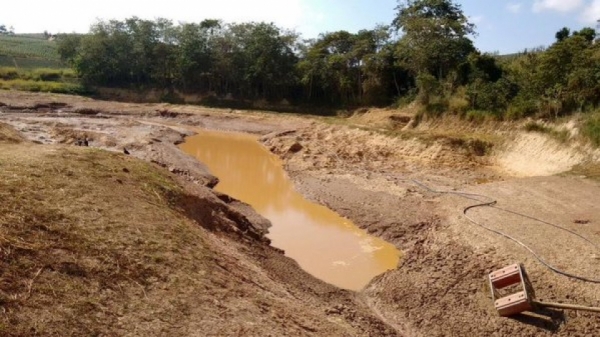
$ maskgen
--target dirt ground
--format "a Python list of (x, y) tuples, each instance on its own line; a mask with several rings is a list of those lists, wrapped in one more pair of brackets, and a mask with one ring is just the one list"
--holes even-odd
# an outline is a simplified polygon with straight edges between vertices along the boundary
[[(600, 285), (563, 277), (545, 268), (519, 245), (467, 221), (461, 211), (474, 202), (454, 195), (432, 193), (414, 182), (418, 181), (434, 189), (464, 191), (487, 195), (498, 200), (498, 206), (556, 223), (589, 239), (593, 244), (552, 226), (489, 208), (476, 208), (468, 214), (494, 229), (502, 230), (524, 242), (549, 263), (568, 272), (591, 278), (600, 278), (600, 205), (597, 200), (600, 183), (582, 170), (574, 174), (559, 174), (580, 163), (594, 167), (599, 157), (597, 151), (582, 145), (570, 147), (541, 135), (522, 132), (514, 125), (465, 126), (446, 121), (425, 123), (415, 127), (412, 114), (381, 111), (354, 116), (343, 121), (258, 112), (223, 110), (163, 104), (131, 104), (97, 101), (77, 97), (0, 91), (0, 122), (8, 123), (34, 144), (0, 145), (4, 157), (20, 161), (18, 153), (49, 148), (85, 156), (87, 149), (72, 146), (78, 139), (89, 138), (90, 147), (122, 154), (124, 147), (134, 157), (152, 163), (153, 168), (172, 178), (191, 197), (179, 202), (177, 218), (162, 218), (164, 224), (179, 219), (188, 224), (201, 223), (190, 232), (199, 237), (204, 255), (178, 262), (171, 278), (140, 282), (142, 290), (129, 281), (128, 296), (119, 301), (108, 293), (103, 300), (114, 299), (110, 305), (95, 299), (102, 309), (93, 323), (79, 318), (69, 327), (69, 302), (59, 304), (66, 309), (46, 321), (63, 323), (62, 335), (77, 335), (77, 327), (96, 326), (98, 335), (298, 336), (595, 336), (600, 330), (600, 315), (581, 312), (546, 310), (509, 319), (497, 317), (485, 278), (490, 271), (518, 261), (526, 266), (539, 300), (600, 306)], [(203, 165), (180, 152), (176, 146), (190, 132), (190, 127), (258, 133), (264, 145), (283, 159), (290, 176), (304, 195), (333, 209), (376, 236), (386, 239), (404, 252), (400, 267), (375, 279), (360, 293), (339, 290), (312, 278), (274, 248), (270, 248), (264, 234), (269, 224), (245, 205), (210, 190), (218, 182)], [(0, 325), (5, 330), (17, 322), (26, 328), (18, 308), (29, 316), (45, 311), (39, 302), (29, 305), (29, 297), (21, 307), (10, 307), (0, 301), (4, 315)], [(42, 282), (45, 272), (36, 278), (36, 267), (31, 267), (23, 277)], [(183, 276), (194, 268), (198, 277)], [(11, 143), (18, 142), (18, 136), (10, 132)], [(171, 264), (180, 255), (170, 253)], [(38, 294), (25, 288), (20, 292)]]

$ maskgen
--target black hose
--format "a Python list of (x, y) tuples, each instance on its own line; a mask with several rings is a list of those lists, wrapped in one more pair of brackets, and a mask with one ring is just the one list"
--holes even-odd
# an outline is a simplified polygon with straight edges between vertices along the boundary
[(598, 250), (600, 250), (598, 246), (593, 242), (579, 234), (571, 230), (538, 218), (496, 206), (497, 201), (489, 197), (482, 195), (462, 192), (448, 191), (441, 191), (435, 190), (416, 180), (412, 180), (412, 182), (425, 189), (433, 193), (457, 195), (463, 198), (480, 202), (479, 204), (472, 205), (464, 208), (463, 213), (468, 220), (474, 224), (494, 233), (504, 237), (520, 245), (528, 251), (541, 263), (546, 267), (556, 273), (567, 277), (591, 283), (600, 284), (600, 279), (594, 279), (569, 273), (555, 267), (547, 262), (531, 248), (519, 240), (505, 233), (486, 226), (470, 217), (467, 213), (474, 208), (485, 207), (489, 207), (508, 213), (519, 216), (545, 224), (567, 232), (580, 238), (589, 243)]

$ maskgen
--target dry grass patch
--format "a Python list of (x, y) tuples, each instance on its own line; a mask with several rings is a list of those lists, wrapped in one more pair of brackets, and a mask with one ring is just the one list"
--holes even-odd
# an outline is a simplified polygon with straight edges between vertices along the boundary
[(591, 179), (600, 180), (600, 163), (586, 163), (575, 166), (571, 171), (570, 171), (566, 174), (580, 176), (584, 176)]
[(193, 278), (201, 284), (212, 254), (206, 249), (200, 228), (176, 210), (174, 202), (183, 191), (167, 174), (143, 162), (118, 154), (86, 148), (39, 146), (31, 144), (0, 145), (0, 256), (0, 336), (70, 336), (123, 335), (136, 327), (138, 316), (160, 317), (163, 322), (182, 317), (185, 304), (165, 306), (190, 289), (192, 281), (181, 282)]

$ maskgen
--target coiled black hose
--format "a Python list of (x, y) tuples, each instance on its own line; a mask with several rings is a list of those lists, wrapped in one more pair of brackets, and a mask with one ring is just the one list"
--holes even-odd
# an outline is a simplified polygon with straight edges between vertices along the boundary
[(556, 273), (564, 276), (586, 282), (600, 284), (600, 279), (595, 279), (569, 273), (554, 266), (546, 261), (530, 247), (519, 240), (501, 231), (493, 229), (473, 219), (467, 214), (470, 210), (481, 207), (490, 207), (508, 213), (519, 216), (551, 226), (569, 233), (582, 239), (590, 244), (600, 252), (600, 248), (596, 244), (585, 237), (571, 230), (538, 218), (496, 206), (497, 201), (487, 196), (478, 194), (450, 191), (443, 191), (435, 190), (417, 180), (412, 180), (413, 183), (433, 193), (456, 195), (466, 199), (473, 200), (480, 203), (471, 205), (463, 209), (463, 213), (470, 222), (489, 231), (506, 238), (518, 244), (528, 251), (541, 263), (546, 267)]

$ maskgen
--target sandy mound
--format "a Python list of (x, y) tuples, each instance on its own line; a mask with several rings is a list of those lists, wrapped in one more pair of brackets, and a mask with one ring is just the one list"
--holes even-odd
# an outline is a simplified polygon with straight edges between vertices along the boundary
[(514, 141), (509, 142), (507, 146), (497, 155), (496, 160), (498, 165), (512, 175), (521, 177), (542, 176), (548, 176), (568, 171), (574, 166), (583, 162), (587, 157), (583, 152), (564, 145), (553, 139), (541, 134), (531, 133), (523, 133), (518, 135)]
[(418, 109), (414, 106), (410, 106), (400, 110), (394, 109), (372, 109), (365, 111), (359, 110), (347, 119), (352, 124), (359, 125), (363, 125), (376, 128), (401, 129), (409, 124), (412, 120)]

